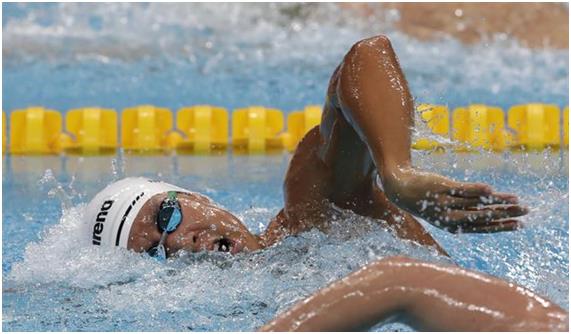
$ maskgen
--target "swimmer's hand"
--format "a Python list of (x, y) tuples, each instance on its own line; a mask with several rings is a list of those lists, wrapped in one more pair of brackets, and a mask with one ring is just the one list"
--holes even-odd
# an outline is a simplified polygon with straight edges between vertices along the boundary
[(516, 195), (494, 192), (490, 186), (482, 183), (467, 183), (455, 181), (437, 174), (417, 170), (413, 168), (408, 168), (395, 171), (387, 172), (382, 179), (385, 192), (389, 199), (403, 209), (426, 220), (435, 226), (453, 233), (489, 233), (514, 230), (520, 227), (520, 221), (512, 218), (527, 214), (528, 209), (518, 204), (518, 199)]

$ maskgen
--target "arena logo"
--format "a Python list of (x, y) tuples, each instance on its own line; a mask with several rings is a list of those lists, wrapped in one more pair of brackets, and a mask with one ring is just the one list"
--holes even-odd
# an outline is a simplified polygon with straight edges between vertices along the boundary
[(112, 200), (108, 200), (103, 203), (103, 204), (97, 216), (96, 221), (97, 223), (93, 226), (92, 243), (95, 245), (100, 245), (101, 243), (101, 233), (103, 232), (104, 226), (105, 221), (107, 217), (107, 215), (114, 201)]

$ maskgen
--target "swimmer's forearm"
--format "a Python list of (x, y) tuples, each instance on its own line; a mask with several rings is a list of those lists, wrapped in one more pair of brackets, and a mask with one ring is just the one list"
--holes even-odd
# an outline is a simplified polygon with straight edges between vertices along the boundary
[(320, 290), (310, 297), (298, 303), (294, 307), (280, 315), (272, 321), (261, 328), (260, 331), (354, 331), (365, 330), (373, 326), (383, 319), (398, 315), (404, 304), (402, 292), (397, 289), (391, 289), (392, 276), (390, 272), (383, 271), (382, 262), (377, 262), (363, 268), (338, 281)]
[(436, 265), (404, 258), (390, 258), (372, 264), (321, 290), (311, 297), (299, 303), (267, 325), (261, 330), (333, 331), (356, 330), (367, 329), (380, 322), (385, 322), (393, 316), (400, 316), (400, 320), (419, 330), (446, 331), (466, 331), (567, 330), (568, 314), (557, 306), (520, 287), (489, 276), (464, 270), (460, 268)]
[(399, 287), (404, 290), (408, 303), (403, 312), (405, 316), (403, 317), (410, 326), (418, 330), (429, 331), (568, 331), (568, 313), (551, 302), (522, 287), (488, 275), (463, 269), (455, 266), (445, 266), (404, 258), (392, 258), (387, 261), (386, 265), (399, 272), (398, 276), (404, 281)]
[(411, 159), (411, 129), (413, 125), (414, 105), (405, 77), (389, 40), (384, 36), (377, 36), (356, 43), (344, 58), (336, 84), (335, 91), (340, 108), (346, 119), (367, 146), (381, 181), (382, 191), (390, 201), (402, 209), (418, 217), (424, 218), (433, 224), (454, 233), (461, 232), (488, 233), (513, 230), (520, 226), (518, 220), (513, 218), (523, 215), (528, 211), (517, 203), (517, 196), (510, 194), (495, 193), (490, 186), (480, 183), (471, 183), (457, 182), (437, 174), (425, 172), (412, 166)]

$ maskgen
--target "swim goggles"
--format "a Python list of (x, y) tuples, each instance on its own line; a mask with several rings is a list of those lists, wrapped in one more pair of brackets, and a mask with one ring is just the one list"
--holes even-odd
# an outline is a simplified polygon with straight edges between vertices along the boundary
[(162, 233), (161, 238), (158, 245), (150, 249), (147, 253), (152, 257), (161, 261), (166, 261), (166, 250), (164, 246), (165, 241), (168, 234), (176, 230), (182, 221), (182, 213), (180, 204), (176, 197), (177, 193), (174, 191), (170, 191), (167, 193), (167, 197), (161, 204), (157, 216), (156, 222), (159, 229)]

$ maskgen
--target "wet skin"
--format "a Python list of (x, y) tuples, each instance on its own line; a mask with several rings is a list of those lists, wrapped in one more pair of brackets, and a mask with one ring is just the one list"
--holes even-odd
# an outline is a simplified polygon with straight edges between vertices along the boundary
[(342, 279), (334, 282), (289, 309), (261, 328), (262, 331), (352, 331), (367, 330), (379, 323), (397, 321), (407, 324), (416, 330), (435, 331), (569, 331), (568, 313), (564, 309), (527, 289), (488, 275), (452, 266), (445, 266), (402, 257), (391, 257), (379, 261), (375, 261)]
[[(169, 255), (183, 248), (191, 251), (204, 250), (222, 250), (234, 253), (243, 250), (255, 250), (269, 246), (286, 236), (299, 233), (315, 227), (325, 229), (331, 213), (338, 208), (351, 210), (357, 214), (378, 219), (402, 238), (413, 240), (421, 244), (434, 247), (441, 253), (446, 253), (412, 215), (420, 217), (436, 226), (452, 233), (486, 233), (515, 230), (521, 223), (513, 218), (526, 214), (527, 209), (517, 204), (518, 200), (515, 195), (494, 192), (487, 184), (458, 182), (437, 174), (425, 172), (411, 164), (411, 132), (414, 108), (413, 101), (405, 78), (389, 40), (383, 35), (359, 41), (354, 45), (334, 72), (329, 83), (321, 124), (310, 131), (299, 144), (291, 160), (284, 182), (284, 207), (270, 223), (266, 231), (261, 236), (255, 236), (232, 214), (218, 207), (199, 194), (183, 195), (183, 223), (177, 230), (169, 235), (165, 245)], [(144, 251), (157, 244), (161, 235), (154, 221), (163, 193), (147, 203), (138, 215), (132, 228), (128, 248), (138, 251)], [(377, 176), (382, 184), (382, 190), (375, 181)]]
[[(262, 248), (264, 244), (260, 238), (250, 233), (240, 220), (229, 212), (217, 206), (206, 197), (195, 193), (177, 193), (177, 198), (180, 204), (183, 218), (181, 223), (176, 230), (168, 234), (165, 244), (168, 256), (172, 255), (182, 249), (190, 252), (207, 251), (223, 251), (235, 254), (241, 251), (252, 251)], [(156, 195), (149, 199), (138, 213), (130, 233), (128, 248), (138, 252), (144, 252), (157, 245), (162, 234), (157, 227), (156, 218), (160, 205), (167, 197), (166, 193)]]

